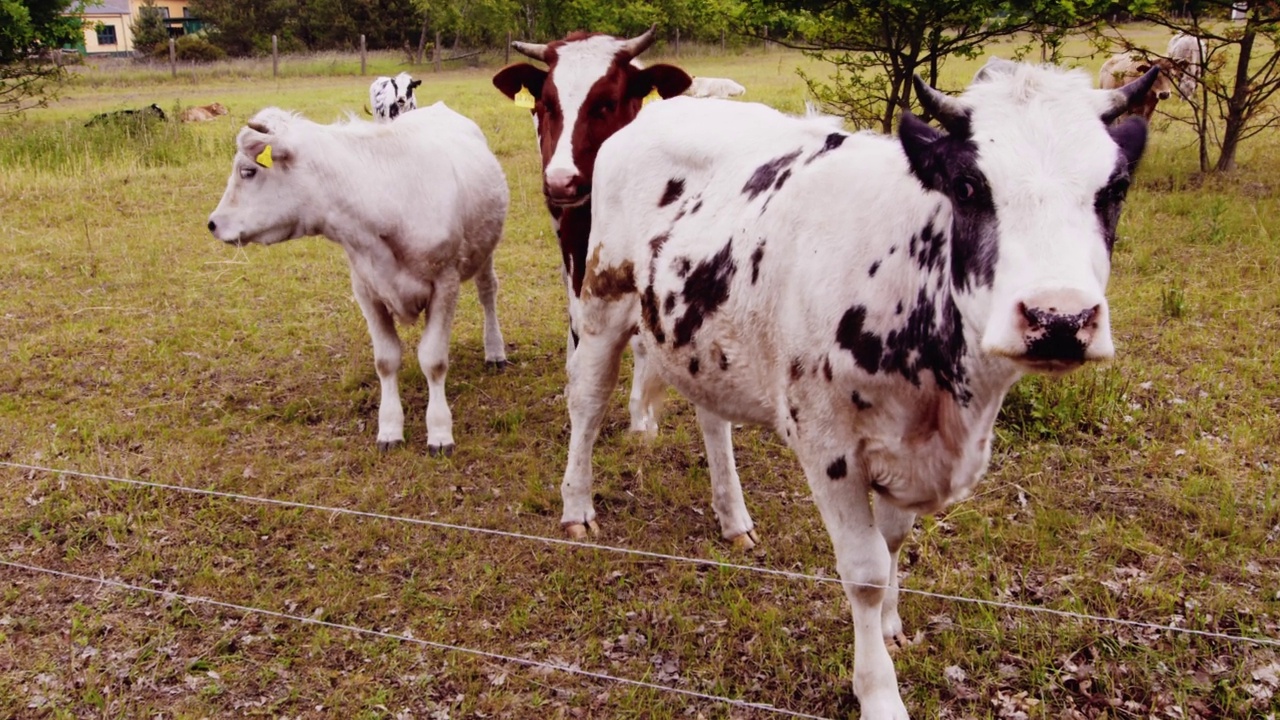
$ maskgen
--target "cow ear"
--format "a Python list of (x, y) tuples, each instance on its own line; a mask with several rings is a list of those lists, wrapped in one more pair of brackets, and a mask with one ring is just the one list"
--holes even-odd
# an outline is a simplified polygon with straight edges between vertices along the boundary
[(1109, 133), (1118, 146), (1124, 158), (1130, 174), (1136, 171), (1137, 166), (1144, 152), (1148, 134), (1147, 122), (1143, 118), (1136, 116), (1131, 116), (1107, 129)]
[(422, 80), (412, 80), (408, 86), (409, 90), (413, 90), (422, 84)]
[(945, 136), (942, 132), (932, 127), (907, 110), (901, 114), (898, 131), (900, 141), (914, 175), (927, 189), (941, 191), (942, 179), (938, 170), (936, 158), (937, 152), (936, 143)]
[(666, 64), (656, 64), (634, 73), (628, 87), (628, 93), (630, 97), (642, 98), (655, 91), (664, 99), (678, 96), (688, 89), (692, 82), (692, 78), (684, 71), (678, 67)]
[(264, 167), (273, 167), (275, 163), (287, 162), (290, 158), (291, 154), (275, 134), (270, 131), (264, 126), (251, 121), (250, 125), (242, 129), (237, 138), (237, 143), (242, 153)]
[(1141, 63), (1134, 69), (1138, 72), (1144, 74), (1150, 70), (1152, 66), (1147, 63)]
[(521, 88), (525, 88), (536, 98), (540, 98), (547, 75), (547, 71), (527, 63), (518, 63), (506, 67), (501, 70), (493, 77), (492, 82), (496, 88), (509, 98), (514, 99)]

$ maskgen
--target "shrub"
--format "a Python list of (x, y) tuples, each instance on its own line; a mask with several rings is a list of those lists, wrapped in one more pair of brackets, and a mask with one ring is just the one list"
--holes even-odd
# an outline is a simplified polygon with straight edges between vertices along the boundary
[[(193, 35), (185, 35), (176, 39), (175, 46), (175, 54), (177, 59), (181, 61), (198, 63), (213, 62), (225, 59), (228, 55), (225, 51), (203, 38)], [(151, 55), (158, 60), (168, 60), (168, 42), (163, 42), (154, 46)]]

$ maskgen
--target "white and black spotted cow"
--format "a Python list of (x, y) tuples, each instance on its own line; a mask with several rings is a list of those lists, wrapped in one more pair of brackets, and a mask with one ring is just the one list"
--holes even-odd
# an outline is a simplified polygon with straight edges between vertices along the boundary
[(602, 146), (595, 167), (595, 204), (582, 297), (581, 341), (569, 367), (570, 448), (562, 487), (564, 527), (576, 535), (596, 526), (592, 497), (592, 450), (627, 341), (638, 331), (654, 369), (696, 405), (713, 485), (712, 504), (726, 539), (753, 531), (734, 464), (729, 428), (734, 421), (773, 427), (797, 454), (833, 544), (855, 625), (855, 688), (865, 718), (906, 718), (885, 640), (905, 642), (897, 607), (897, 552), (918, 513), (933, 512), (967, 496), (989, 462), (993, 424), (1006, 391), (1024, 372), (1059, 373), (1114, 355), (1105, 293), (1120, 206), (1146, 142), (1146, 123), (1138, 118), (1106, 124), (1149, 89), (1154, 73), (1119, 91), (1095, 90), (1084, 73), (1002, 62), (986, 66), (963, 96), (952, 99), (916, 79), (922, 102), (946, 133), (904, 113), (898, 138), (834, 131), (827, 119), (789, 117), (759, 104), (680, 98), (652, 106)]
[(390, 122), (402, 114), (417, 108), (417, 103), (413, 90), (421, 85), (422, 81), (413, 79), (408, 73), (401, 72), (394, 78), (383, 76), (377, 78), (370, 84), (370, 102), (373, 109), (372, 113), (376, 122)]

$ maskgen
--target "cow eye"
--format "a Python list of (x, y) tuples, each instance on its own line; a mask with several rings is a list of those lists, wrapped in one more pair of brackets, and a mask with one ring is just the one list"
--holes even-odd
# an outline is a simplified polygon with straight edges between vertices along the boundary
[(609, 99), (595, 104), (593, 108), (593, 114), (597, 117), (603, 117), (614, 111), (615, 103)]
[(253, 167), (244, 167), (239, 170), (240, 177), (244, 179), (251, 179), (256, 175), (257, 169)]
[(955, 201), (962, 204), (972, 202), (977, 198), (980, 191), (980, 185), (975, 179), (963, 176), (954, 179), (952, 182), (952, 194)]

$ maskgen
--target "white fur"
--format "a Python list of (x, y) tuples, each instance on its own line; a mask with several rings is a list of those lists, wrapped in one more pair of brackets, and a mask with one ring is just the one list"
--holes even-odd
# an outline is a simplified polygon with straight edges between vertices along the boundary
[(410, 86), (414, 79), (407, 73), (401, 72), (394, 79), (383, 75), (377, 78), (370, 84), (370, 103), (375, 121), (387, 123), (393, 121), (392, 108), (395, 108), (396, 116), (417, 108), (417, 102)]
[[(1093, 210), (1093, 194), (1106, 183), (1120, 153), (1098, 116), (1112, 96), (1091, 88), (1087, 75), (1021, 66), (1008, 72), (991, 73), (958, 100), (971, 109), (974, 138), (997, 210), (999, 255), (992, 287), (955, 288), (948, 259), (923, 269), (908, 250), (928, 225), (949, 235), (953, 208), (945, 196), (921, 189), (896, 138), (861, 133), (844, 136), (841, 147), (821, 153), (833, 127), (827, 118), (792, 118), (757, 104), (678, 98), (651, 106), (604, 144), (597, 158), (589, 256), (597, 273), (634, 267), (636, 293), (596, 298), (589, 275), (582, 295), (580, 344), (569, 365), (570, 447), (562, 489), (564, 526), (593, 525), (592, 451), (632, 327), (639, 327), (650, 371), (694, 402), (705, 440), (716, 514), (726, 539), (753, 532), (728, 442), (731, 421), (771, 426), (796, 453), (832, 540), (855, 626), (854, 688), (864, 717), (897, 720), (907, 717), (884, 639), (904, 639), (897, 607), (897, 553), (918, 512), (932, 512), (967, 496), (989, 463), (994, 422), (1005, 394), (1025, 366), (986, 347), (1029, 291), (1070, 288), (1104, 305), (1109, 262)], [(858, 306), (865, 312), (863, 329), (883, 339), (902, 331), (917, 307), (934, 329), (952, 318), (944, 299), (958, 307), (963, 328), (963, 393), (949, 393), (935, 372), (923, 370), (916, 383), (892, 369), (869, 370), (837, 340), (837, 330)], [(679, 329), (705, 286), (717, 277), (725, 280), (726, 298), (680, 346)], [(787, 171), (752, 199), (747, 188), (765, 165), (798, 152)], [(681, 178), (687, 191), (677, 202), (658, 207), (667, 182)], [(711, 262), (728, 247), (733, 269)], [(647, 314), (658, 314), (661, 342)], [(668, 235), (655, 258), (654, 237)], [(911, 360), (930, 347), (910, 349)]]
[(693, 77), (691, 85), (684, 94), (692, 97), (703, 98), (711, 97), (716, 98), (723, 98), (736, 97), (745, 93), (745, 87), (733, 80), (726, 78), (702, 77)]
[(1200, 79), (1204, 60), (1207, 53), (1205, 42), (1201, 39), (1179, 32), (1170, 39), (1166, 53), (1169, 58), (1178, 62), (1181, 67), (1177, 85), (1180, 95), (1185, 98), (1191, 98)]
[(579, 170), (574, 163), (572, 143), (573, 129), (591, 87), (607, 73), (626, 40), (606, 35), (598, 35), (566, 43), (557, 47), (557, 61), (555, 69), (555, 83), (563, 120), (563, 131), (544, 172), (548, 178), (558, 174), (579, 175)]
[[(505, 352), (495, 310), (497, 281), (491, 257), (502, 231), (509, 200), (506, 180), (479, 127), (439, 102), (384, 125), (356, 120), (325, 126), (275, 108), (263, 109), (249, 123), (269, 130), (266, 134), (246, 126), (237, 136), (238, 149), (224, 195), (210, 218), (210, 230), (224, 242), (271, 244), (306, 235), (323, 235), (341, 245), (348, 256), (353, 290), (369, 327), (381, 390), (378, 442), (383, 448), (403, 441), (403, 415), (397, 384), (402, 350), (394, 320), (410, 324), (425, 312), (427, 323), (417, 354), (429, 387), (427, 425), (429, 450), (453, 450), (452, 421), (445, 395), (448, 338), (460, 283), (474, 277), (485, 315), (484, 352), (487, 362), (505, 363)], [(273, 168), (260, 167), (254, 159), (267, 143), (272, 146)]]

